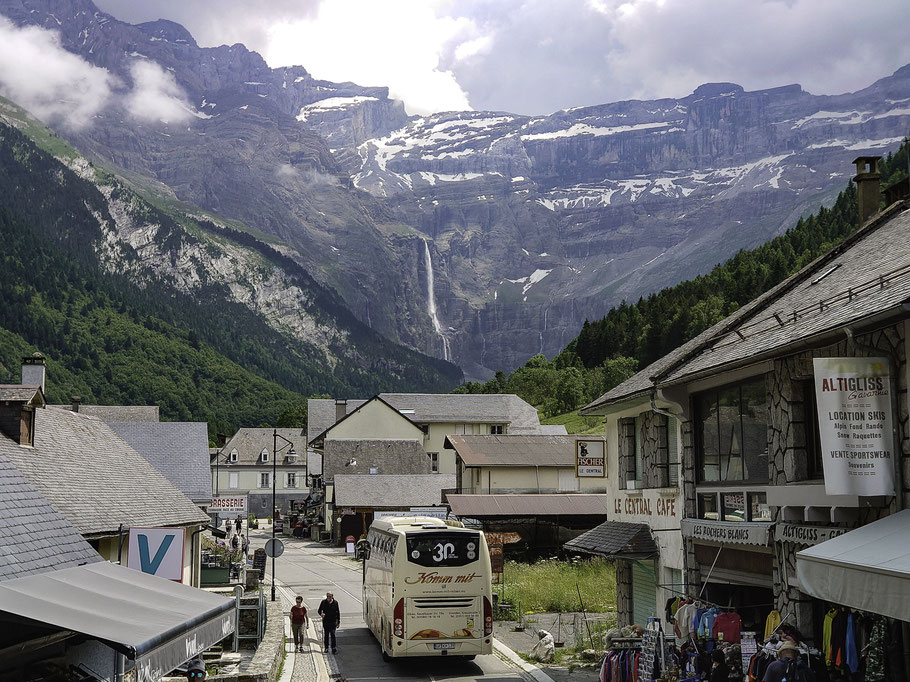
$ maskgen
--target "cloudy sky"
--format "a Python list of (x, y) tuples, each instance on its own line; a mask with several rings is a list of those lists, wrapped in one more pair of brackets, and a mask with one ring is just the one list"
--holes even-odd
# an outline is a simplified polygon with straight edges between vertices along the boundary
[(797, 82), (815, 94), (835, 94), (860, 88), (910, 62), (910, 7), (906, 0), (698, 0), (148, 0), (94, 0), (100, 8), (127, 22), (167, 18), (185, 25), (204, 47), (239, 42), (261, 53), (272, 67), (300, 63), (318, 78), (389, 86), (394, 96), (404, 100), (411, 113), (471, 108), (533, 114), (624, 99), (685, 96), (703, 82), (733, 81), (751, 90)]

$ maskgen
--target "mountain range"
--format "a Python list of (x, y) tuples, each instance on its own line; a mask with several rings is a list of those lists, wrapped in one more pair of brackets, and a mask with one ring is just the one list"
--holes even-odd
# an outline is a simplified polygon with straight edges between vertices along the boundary
[[(276, 273), (297, 267), (367, 326), (396, 343), (457, 364), (470, 378), (485, 378), (497, 369), (512, 369), (537, 352), (554, 356), (575, 336), (585, 320), (602, 317), (610, 307), (706, 271), (740, 249), (753, 247), (779, 234), (841, 190), (854, 157), (895, 148), (910, 126), (910, 65), (855, 93), (818, 97), (794, 85), (751, 92), (731, 83), (705, 84), (685, 98), (619, 102), (535, 116), (473, 111), (410, 116), (385, 88), (317, 80), (301, 66), (274, 68), (243, 46), (200, 47), (182, 26), (165, 20), (131, 26), (103, 13), (87, 0), (0, 0), (0, 12), (19, 26), (36, 25), (59, 32), (61, 46), (127, 84), (137, 80), (137, 64), (152, 64), (172, 77), (190, 114), (179, 121), (137, 120), (115, 101), (81, 130), (55, 129), (89, 161), (155, 206), (174, 207), (192, 217), (201, 254), (214, 239), (226, 250), (251, 239), (286, 257)], [(229, 286), (229, 299), (247, 306), (270, 325), (318, 347), (328, 348), (332, 324), (317, 324), (287, 297), (280, 279), (249, 278), (250, 264), (237, 268), (230, 254), (203, 267)], [(115, 238), (149, 250), (149, 258), (190, 292), (195, 279), (135, 221)]]

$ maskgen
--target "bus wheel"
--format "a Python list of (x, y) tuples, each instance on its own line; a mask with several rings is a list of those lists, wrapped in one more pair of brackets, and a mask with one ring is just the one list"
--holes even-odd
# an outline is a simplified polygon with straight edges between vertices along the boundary
[(382, 645), (380, 645), (381, 647), (381, 652), (383, 661), (387, 663), (391, 662), (392, 660), (391, 656), (388, 655)]
[(473, 661), (476, 657), (476, 655), (466, 655), (468, 656), (464, 656), (460, 657), (460, 660), (467, 662)]

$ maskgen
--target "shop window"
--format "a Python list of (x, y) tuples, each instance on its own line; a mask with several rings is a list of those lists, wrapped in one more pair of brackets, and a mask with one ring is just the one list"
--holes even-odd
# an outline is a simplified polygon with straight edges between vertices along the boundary
[(749, 520), (759, 522), (768, 522), (772, 521), (770, 508), (767, 502), (767, 495), (763, 492), (748, 493), (749, 507)]
[(708, 520), (718, 520), (719, 516), (718, 511), (718, 497), (716, 493), (701, 493), (697, 495), (698, 507), (698, 518)]
[(737, 481), (768, 482), (768, 466), (767, 399), (764, 378), (760, 377), (743, 383), (700, 393), (694, 398), (696, 414), (697, 474), (699, 482), (716, 482)]
[(818, 427), (817, 406), (814, 383), (811, 379), (802, 383), (804, 399), (804, 427), (806, 441), (805, 446), (808, 479), (823, 479), (822, 451)]
[(636, 444), (638, 440), (636, 419), (631, 417), (619, 419), (619, 440), (618, 447), (619, 469), (619, 489), (626, 489), (629, 481), (634, 483), (636, 479)]
[(679, 475), (679, 454), (677, 432), (677, 422), (676, 418), (655, 414), (657, 434), (657, 447), (655, 467), (660, 474), (655, 485), (662, 486), (677, 486)]
[(741, 492), (734, 492), (732, 493), (722, 493), (721, 498), (723, 509), (723, 520), (728, 521), (746, 521), (745, 494)]
[(632, 479), (637, 483), (636, 488), (641, 487), (642, 477), (644, 468), (643, 461), (643, 436), (644, 420), (642, 415), (637, 415), (634, 420), (634, 460), (633, 464)]

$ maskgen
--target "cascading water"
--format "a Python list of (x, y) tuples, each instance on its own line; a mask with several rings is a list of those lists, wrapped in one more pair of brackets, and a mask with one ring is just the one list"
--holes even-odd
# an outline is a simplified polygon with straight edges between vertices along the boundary
[(438, 317), (435, 296), (434, 273), (430, 250), (426, 239), (423, 239), (425, 250), (425, 262), (427, 274), (427, 287), (428, 313), (431, 319), (436, 333), (442, 341), (443, 347), (443, 356), (446, 361), (450, 360), (450, 346), (449, 339), (444, 335), (442, 325)]

